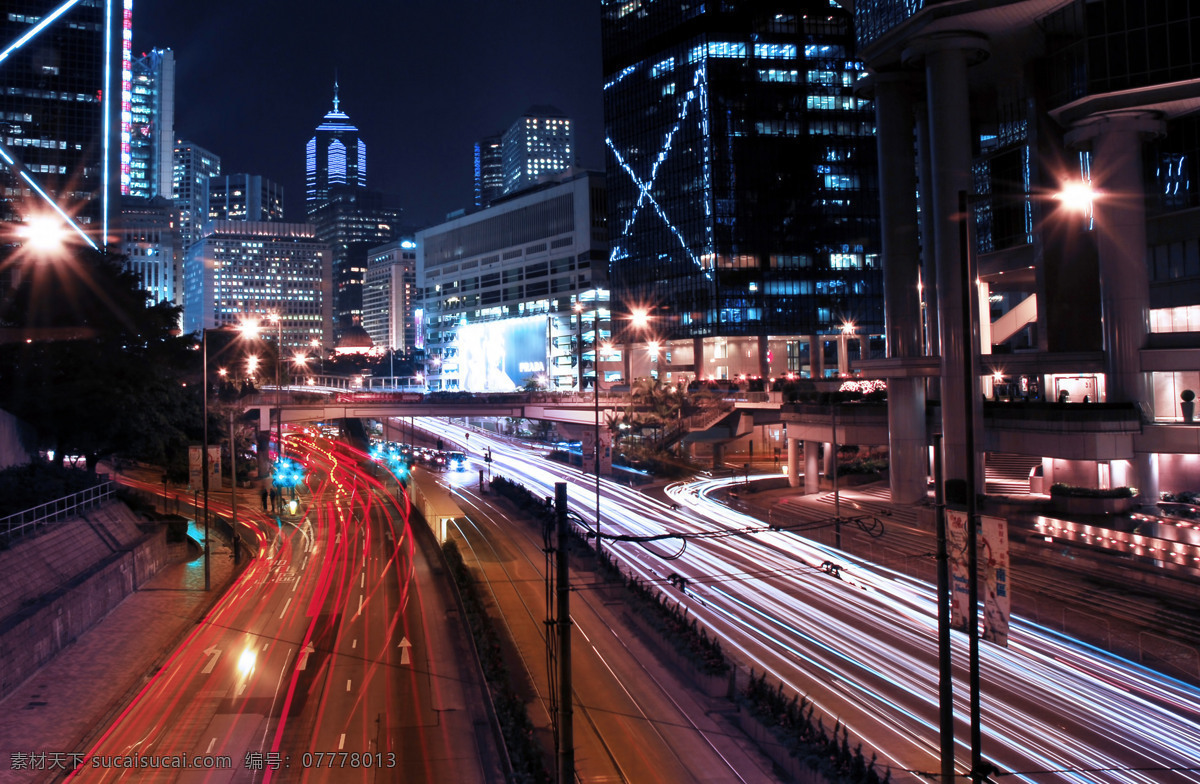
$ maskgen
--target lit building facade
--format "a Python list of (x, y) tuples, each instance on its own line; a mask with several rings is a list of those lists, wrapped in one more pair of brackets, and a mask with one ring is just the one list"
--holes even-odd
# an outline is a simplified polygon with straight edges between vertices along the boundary
[(153, 303), (165, 302), (175, 305), (182, 302), (178, 286), (177, 252), (178, 240), (175, 224), (175, 209), (171, 200), (160, 197), (149, 199), (123, 196), (118, 231), (118, 252), (125, 257), (124, 268), (134, 273)]
[(0, 221), (15, 222), (40, 213), (56, 212), (84, 242), (98, 248), (107, 244), (110, 212), (115, 216), (123, 169), (128, 173), (128, 115), (130, 96), (130, 37), (132, 26), (132, 0), (92, 0), (65, 5), (59, 0), (9, 0), (0, 19), (0, 115)]
[(417, 233), (417, 283), (421, 290), (421, 313), (414, 326), (419, 336), (424, 321), (427, 379), (431, 390), (508, 391), (529, 385), (556, 390), (590, 389), (596, 380), (596, 348), (608, 340), (607, 217), (604, 176), (597, 172), (562, 173), (558, 182), (546, 182), (500, 200), (488, 209), (455, 218)]
[(417, 289), (416, 280), (417, 246), (413, 239), (405, 238), (368, 250), (363, 299), (362, 325), (375, 344), (396, 352), (411, 355), (424, 348), (423, 335), (417, 329)]
[(282, 340), (284, 348), (308, 349), (315, 338), (322, 345), (331, 345), (331, 299), (329, 269), (331, 256), (328, 246), (317, 238), (311, 224), (235, 221), (215, 221), (209, 223), (189, 249), (184, 267), (184, 331), (190, 333), (203, 329), (236, 324), (248, 317), (263, 318), (274, 313), (282, 316)]
[(552, 106), (533, 106), (513, 123), (502, 136), (500, 149), (505, 194), (515, 193), (538, 182), (542, 176), (569, 168), (574, 164), (575, 154), (574, 137), (572, 121), (560, 110)]
[(476, 208), (485, 208), (504, 193), (504, 167), (502, 135), (485, 137), (474, 145), (474, 204)]
[(220, 174), (221, 162), (218, 156), (190, 141), (178, 141), (175, 145), (173, 157), (173, 187), (174, 201), (177, 209), (181, 252), (185, 254), (192, 243), (196, 240), (209, 218), (209, 191), (210, 179)]
[[(862, 343), (879, 345), (883, 325), (873, 109), (854, 91), (863, 67), (855, 55), (851, 13), (828, 0), (770, 3), (627, 2), (603, 0), (602, 13), (605, 124), (612, 247), (610, 265), (614, 313), (623, 344), (647, 340), (666, 341), (673, 375), (707, 378), (819, 374), (845, 364), (826, 359), (826, 350), (848, 345), (839, 336), (850, 323)], [(643, 330), (628, 329), (633, 313), (645, 309), (650, 316)]]
[(155, 49), (134, 59), (132, 63), (129, 154), (130, 166), (128, 182), (122, 185), (122, 194), (146, 199), (156, 197), (173, 198), (175, 133), (174, 128), (175, 74), (174, 53), (169, 49)]
[[(1117, 0), (951, 4), (870, 0), (855, 5), (860, 55), (871, 70), (878, 136), (889, 359), (873, 371), (888, 378), (893, 495), (905, 501), (924, 497), (930, 429), (945, 433), (946, 478), (982, 480), (982, 454), (1009, 453), (1040, 460), (1035, 477), (1045, 491), (1054, 482), (1091, 487), (1138, 487), (1143, 504), (1157, 503), (1160, 490), (1192, 490), (1200, 480), (1195, 429), (1179, 426), (1187, 414), (1180, 394), (1200, 383), (1200, 191), (1196, 189), (1200, 126), (1200, 49), (1181, 32), (1197, 22), (1183, 4)], [(1081, 213), (1050, 197), (1072, 181), (1090, 183), (1096, 199)], [(960, 239), (960, 194), (965, 194), (971, 239)], [(926, 397), (938, 401), (932, 422), (922, 416)], [(982, 354), (977, 378), (966, 370), (974, 352)], [(964, 319), (978, 323), (979, 344), (965, 330)], [(967, 432), (976, 433), (976, 455), (968, 454)], [(965, 403), (983, 397), (983, 407)]]
[(268, 222), (284, 222), (284, 200), (283, 187), (260, 175), (240, 174), (228, 174), (210, 178), (208, 188), (208, 220), (238, 220)]

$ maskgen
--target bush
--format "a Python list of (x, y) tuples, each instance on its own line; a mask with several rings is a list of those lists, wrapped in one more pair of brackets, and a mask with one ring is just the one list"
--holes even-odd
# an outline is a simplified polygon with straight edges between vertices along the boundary
[(1106, 489), (1073, 486), (1062, 483), (1056, 483), (1052, 485), (1050, 493), (1052, 497), (1099, 498), (1104, 499), (1131, 498), (1137, 495), (1137, 489), (1132, 487), (1121, 487)]
[(98, 477), (83, 470), (65, 468), (60, 465), (35, 460), (27, 465), (11, 467), (0, 472), (0, 517), (5, 517), (84, 490), (98, 483)]

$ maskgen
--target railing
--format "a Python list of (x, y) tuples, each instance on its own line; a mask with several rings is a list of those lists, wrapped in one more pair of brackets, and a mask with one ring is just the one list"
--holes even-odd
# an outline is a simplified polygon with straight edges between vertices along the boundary
[(111, 499), (115, 490), (115, 484), (111, 481), (105, 480), (90, 488), (0, 519), (0, 543), (8, 545), (33, 533), (38, 526), (76, 518), (84, 510), (94, 507)]

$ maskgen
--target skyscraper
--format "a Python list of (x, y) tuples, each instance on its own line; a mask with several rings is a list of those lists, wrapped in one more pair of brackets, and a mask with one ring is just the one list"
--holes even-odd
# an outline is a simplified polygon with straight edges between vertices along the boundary
[(128, 84), (121, 75), (129, 72), (129, 33), (132, 25), (132, 0), (93, 0), (68, 4), (55, 0), (9, 0), (0, 21), (0, 135), (0, 221), (23, 220), (27, 215), (53, 211), (71, 226), (80, 240), (97, 247), (105, 245), (111, 202), (119, 193), (122, 164), (122, 103), (130, 101)]
[(474, 203), (476, 208), (484, 208), (488, 206), (504, 192), (504, 172), (502, 148), (502, 135), (487, 136), (475, 144), (474, 165)]
[(330, 246), (333, 255), (332, 264), (333, 317), (338, 331), (348, 328), (362, 318), (362, 298), (368, 248), (392, 241), (398, 233), (399, 212), (386, 206), (383, 194), (366, 189), (366, 147), (346, 114), (341, 111), (336, 82), (332, 110), (327, 113), (306, 148), (306, 209), (309, 220), (316, 228), (316, 236)]
[(416, 268), (417, 246), (413, 239), (402, 239), (369, 250), (363, 297), (362, 325), (376, 346), (382, 346), (397, 352), (411, 355), (418, 346), (419, 338), (416, 322), (417, 291), (416, 286)]
[(880, 334), (883, 322), (872, 107), (853, 92), (862, 67), (855, 58), (851, 13), (828, 0), (700, 4), (675, 0), (642, 4), (605, 0), (601, 10), (613, 300), (616, 323), (629, 325), (632, 310), (649, 309), (646, 333), (667, 340), (682, 369), (701, 377), (821, 372), (825, 350), (850, 323), (859, 334)]
[(180, 141), (175, 144), (173, 166), (173, 188), (174, 200), (179, 216), (180, 247), (183, 254), (187, 253), (190, 244), (196, 240), (208, 219), (210, 178), (220, 174), (220, 158), (197, 144), (187, 141)]
[(283, 187), (262, 176), (240, 173), (215, 176), (209, 179), (208, 220), (284, 221)]
[(160, 196), (170, 199), (173, 195), (173, 183), (175, 68), (174, 53), (169, 49), (155, 49), (133, 60), (131, 85), (130, 168), (128, 180), (122, 179), (122, 194), (144, 198)]
[(536, 183), (542, 175), (566, 169), (573, 165), (575, 157), (574, 138), (571, 120), (560, 110), (552, 106), (532, 106), (525, 114), (518, 118), (502, 136), (501, 149), (503, 171), (504, 193), (508, 194), (516, 192)]
[(358, 129), (350, 123), (348, 115), (341, 111), (337, 84), (335, 83), (333, 109), (327, 113), (306, 146), (306, 194), (307, 210), (310, 216), (324, 200), (328, 199), (334, 186), (347, 186), (366, 187), (366, 146), (359, 136)]

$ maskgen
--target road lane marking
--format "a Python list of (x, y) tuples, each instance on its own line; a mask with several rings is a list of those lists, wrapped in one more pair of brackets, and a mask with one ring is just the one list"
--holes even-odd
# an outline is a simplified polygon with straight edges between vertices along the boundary
[(205, 754), (211, 754), (214, 748), (217, 741), (217, 738), (214, 736), (211, 740), (206, 750)]
[(289, 605), (290, 605), (291, 597), (289, 597), (285, 603), (280, 615), (279, 618), (282, 619), (286, 613)]
[(316, 651), (310, 640), (302, 650), (301, 656), (299, 660), (298, 669), (302, 671), (306, 669), (309, 656)]
[(352, 642), (352, 649), (356, 649), (357, 643), (357, 639), (354, 639)]
[(358, 609), (356, 613), (356, 616), (361, 614), (361, 611), (363, 603), (363, 595), (360, 594), (359, 599), (358, 605)]
[(361, 576), (360, 583), (360, 588), (365, 588), (365, 571), (364, 571)]
[(339, 751), (344, 749), (345, 733), (341, 733), (338, 748)]
[(349, 678), (346, 683), (346, 690), (347, 692), (351, 691), (351, 681)]
[(398, 646), (401, 650), (401, 657), (400, 664), (410, 664), (410, 650), (413, 644), (407, 640), (407, 637), (403, 637)]
[(216, 646), (212, 646), (202, 652), (207, 656), (210, 657), (208, 662), (202, 670), (202, 674), (207, 674), (211, 673), (217, 661), (221, 654), (221, 650), (214, 647)]

